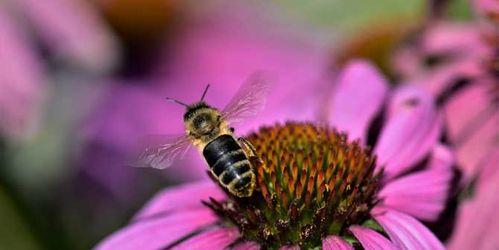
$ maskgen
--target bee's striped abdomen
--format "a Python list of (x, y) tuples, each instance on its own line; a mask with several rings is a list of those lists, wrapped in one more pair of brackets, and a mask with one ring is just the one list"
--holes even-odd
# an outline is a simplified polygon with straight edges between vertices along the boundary
[(252, 172), (250, 163), (242, 148), (231, 135), (223, 135), (208, 143), (203, 150), (203, 154), (213, 174), (223, 186), (227, 187), (228, 190), (234, 194), (240, 196), (250, 196), (253, 190), (255, 177), (253, 172)]

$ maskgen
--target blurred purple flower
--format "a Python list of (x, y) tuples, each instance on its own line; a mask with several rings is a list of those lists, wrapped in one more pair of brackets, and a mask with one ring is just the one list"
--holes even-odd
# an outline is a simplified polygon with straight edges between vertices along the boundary
[[(380, 201), (369, 214), (378, 222), (389, 237), (389, 239), (372, 229), (358, 225), (351, 225), (348, 229), (365, 249), (444, 249), (443, 245), (419, 220), (431, 221), (436, 219), (444, 206), (452, 174), (453, 157), (451, 152), (444, 146), (438, 143), (441, 130), (441, 120), (430, 95), (414, 86), (408, 86), (389, 92), (386, 82), (376, 69), (366, 62), (357, 61), (350, 64), (339, 76), (330, 108), (330, 123), (347, 132), (352, 139), (359, 139), (364, 142), (368, 141), (368, 128), (379, 112), (386, 111), (386, 120), (383, 125), (373, 151), (377, 156), (377, 169), (385, 169), (381, 190), (376, 194)], [(158, 249), (175, 243), (174, 249), (223, 249), (240, 237), (237, 228), (220, 222), (220, 218), (200, 202), (211, 197), (217, 200), (223, 200), (227, 198), (220, 188), (208, 181), (204, 181), (165, 190), (158, 194), (137, 214), (129, 225), (101, 242), (95, 249)], [(330, 235), (322, 239), (322, 249), (354, 249), (351, 245), (340, 236)], [(246, 242), (235, 246), (234, 249), (259, 249), (258, 242)], [(280, 249), (298, 249), (298, 246), (285, 246)], [(430, 160), (422, 167), (420, 163), (428, 156)], [(297, 119), (302, 119), (297, 112)], [(386, 101), (388, 105), (383, 109)]]
[(422, 35), (418, 36), (412, 44), (400, 50), (394, 58), (394, 67), (405, 83), (422, 85), (433, 93), (445, 112), (447, 135), (457, 151), (458, 164), (463, 174), (462, 183), (467, 183), (476, 175), (480, 168), (480, 163), (493, 149), (497, 143), (499, 116), (498, 102), (499, 98), (498, 72), (499, 50), (499, 22), (497, 18), (497, 4), (488, 4), (484, 1), (476, 1), (475, 5), (479, 6), (478, 13), (496, 13), (495, 21), (492, 14), (490, 22), (495, 22), (495, 29), (486, 29), (479, 21), (466, 23), (436, 22), (428, 26)]
[[(112, 193), (120, 197), (131, 197), (127, 187), (133, 187), (136, 170), (126, 165), (124, 160), (130, 153), (140, 137), (150, 134), (168, 134), (183, 133), (182, 115), (185, 111), (183, 107), (165, 101), (166, 96), (189, 102), (197, 101), (206, 84), (212, 84), (205, 100), (211, 105), (222, 108), (251, 73), (261, 69), (271, 72), (279, 78), (273, 86), (265, 110), (259, 114), (258, 119), (249, 120), (236, 127), (236, 134), (244, 133), (260, 124), (286, 120), (291, 117), (298, 119), (312, 118), (315, 114), (316, 98), (321, 92), (319, 83), (326, 70), (326, 57), (320, 45), (303, 31), (288, 31), (271, 20), (263, 21), (261, 15), (233, 4), (229, 4), (223, 8), (200, 14), (191, 14), (176, 38), (172, 36), (170, 45), (162, 52), (164, 61), (155, 67), (154, 74), (145, 79), (123, 81), (117, 80), (102, 96), (102, 101), (84, 124), (84, 137), (91, 146), (86, 148), (83, 156), (84, 162), (82, 171), (88, 176), (110, 189)], [(176, 181), (206, 178), (206, 169), (203, 165), (201, 157), (193, 156), (165, 171), (165, 175)], [(111, 163), (94, 158), (103, 147), (115, 152), (116, 157), (123, 160)], [(270, 29), (260, 29), (265, 24)], [(124, 178), (118, 181), (118, 175)]]

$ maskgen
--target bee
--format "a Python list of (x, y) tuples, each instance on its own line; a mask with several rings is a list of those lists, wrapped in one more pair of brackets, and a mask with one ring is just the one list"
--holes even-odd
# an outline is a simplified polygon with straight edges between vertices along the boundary
[(186, 133), (179, 136), (164, 136), (156, 139), (156, 143), (149, 144), (139, 156), (139, 160), (143, 165), (155, 168), (162, 169), (169, 167), (186, 153), (190, 145), (194, 145), (204, 157), (209, 167), (211, 173), (229, 192), (238, 197), (248, 197), (252, 195), (255, 187), (256, 179), (251, 160), (259, 160), (252, 144), (243, 137), (236, 137), (230, 123), (239, 122), (255, 114), (264, 106), (268, 83), (266, 76), (261, 71), (250, 76), (239, 89), (225, 108), (220, 111), (209, 105), (204, 101), (209, 85), (205, 89), (199, 101), (189, 105), (171, 98), (166, 98), (187, 108), (183, 118)]

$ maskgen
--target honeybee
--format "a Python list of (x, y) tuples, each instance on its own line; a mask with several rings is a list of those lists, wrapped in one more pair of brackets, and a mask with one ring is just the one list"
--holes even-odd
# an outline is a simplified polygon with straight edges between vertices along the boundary
[(205, 88), (200, 101), (189, 105), (171, 98), (166, 98), (186, 107), (186, 111), (183, 117), (185, 128), (185, 134), (173, 137), (162, 137), (154, 143), (147, 146), (139, 156), (139, 160), (143, 165), (155, 168), (162, 169), (169, 167), (186, 153), (190, 145), (194, 145), (204, 157), (209, 167), (211, 174), (231, 193), (239, 197), (248, 197), (252, 195), (255, 187), (256, 177), (250, 159), (258, 159), (255, 149), (251, 143), (242, 137), (236, 138), (234, 134), (234, 129), (228, 124), (240, 121), (255, 114), (264, 106), (268, 83), (267, 79), (262, 72), (252, 74), (242, 85), (226, 107), (221, 111), (203, 102), (210, 85)]

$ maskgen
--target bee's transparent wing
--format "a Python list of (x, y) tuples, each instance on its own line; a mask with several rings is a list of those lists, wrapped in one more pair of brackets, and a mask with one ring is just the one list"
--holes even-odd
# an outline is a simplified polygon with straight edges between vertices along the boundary
[(270, 84), (268, 73), (261, 71), (252, 74), (242, 85), (228, 104), (222, 111), (223, 117), (230, 122), (239, 122), (245, 119), (253, 116), (263, 109)]
[(164, 169), (169, 167), (176, 161), (182, 158), (188, 150), (191, 144), (186, 135), (150, 135), (142, 139), (142, 149), (137, 158), (138, 158), (134, 166), (141, 167), (150, 167), (160, 169)]

